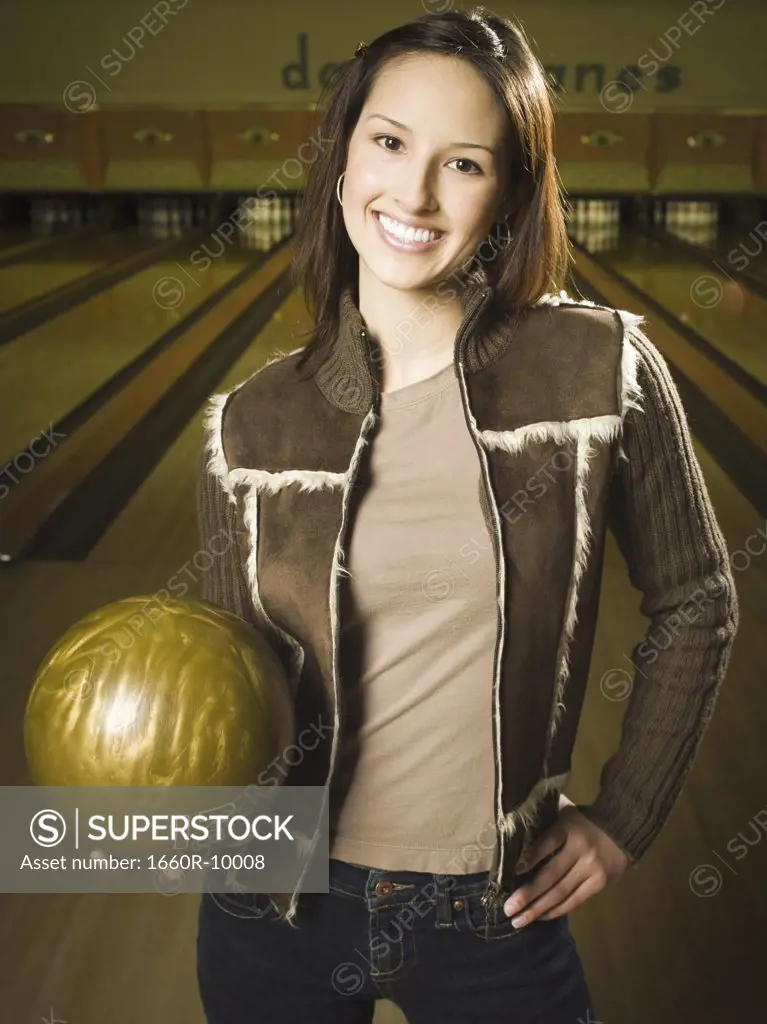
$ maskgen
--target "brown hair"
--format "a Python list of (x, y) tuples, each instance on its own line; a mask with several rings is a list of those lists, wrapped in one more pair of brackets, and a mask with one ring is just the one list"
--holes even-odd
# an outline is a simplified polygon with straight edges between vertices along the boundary
[(467, 12), (454, 10), (426, 15), (384, 33), (368, 44), (357, 47), (357, 55), (341, 66), (327, 86), (328, 98), (320, 103), (324, 113), (319, 132), (320, 145), (308, 173), (293, 244), (292, 273), (294, 283), (301, 286), (314, 324), (297, 370), (315, 355), (327, 355), (338, 334), (339, 300), (345, 286), (358, 287), (358, 256), (348, 237), (336, 193), (337, 181), (345, 167), (348, 144), (376, 76), (386, 61), (394, 57), (422, 53), (458, 56), (470, 62), (484, 77), (508, 114), (511, 170), (507, 196), (512, 202), (506, 239), (485, 258), (483, 241), (473, 259), (486, 263), (485, 272), (495, 291), (494, 307), (512, 312), (539, 299), (544, 293), (561, 289), (569, 265), (569, 244), (554, 155), (551, 86), (520, 25), (510, 19), (489, 14), (483, 6)]

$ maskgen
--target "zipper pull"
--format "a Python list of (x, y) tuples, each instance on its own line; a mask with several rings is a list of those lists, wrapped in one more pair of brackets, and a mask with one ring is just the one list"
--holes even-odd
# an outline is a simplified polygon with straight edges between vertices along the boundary
[(487, 909), (491, 904), (499, 902), (498, 898), (500, 891), (500, 886), (495, 882), (490, 881), (488, 884), (485, 891), (480, 900), (481, 904)]

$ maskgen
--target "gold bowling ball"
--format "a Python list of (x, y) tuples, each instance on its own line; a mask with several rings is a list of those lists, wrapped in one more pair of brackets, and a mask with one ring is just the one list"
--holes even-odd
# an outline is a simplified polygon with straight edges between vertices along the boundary
[(286, 675), (279, 659), (262, 634), (235, 616), (205, 602), (179, 600), (161, 604), (153, 597), (133, 596), (100, 607), (71, 626), (48, 653), (38, 671), (26, 708), (24, 731), (26, 757), (33, 779), (40, 786), (239, 786), (276, 784), (259, 778), (293, 740), (294, 708)]

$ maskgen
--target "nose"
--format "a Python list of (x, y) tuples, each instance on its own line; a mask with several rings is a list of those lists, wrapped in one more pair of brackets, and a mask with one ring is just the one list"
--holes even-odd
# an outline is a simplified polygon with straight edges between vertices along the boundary
[(411, 161), (403, 169), (400, 177), (393, 191), (393, 195), (397, 205), (405, 214), (416, 215), (435, 211), (438, 207), (438, 202), (433, 183), (433, 173), (431, 167), (426, 163), (421, 164)]

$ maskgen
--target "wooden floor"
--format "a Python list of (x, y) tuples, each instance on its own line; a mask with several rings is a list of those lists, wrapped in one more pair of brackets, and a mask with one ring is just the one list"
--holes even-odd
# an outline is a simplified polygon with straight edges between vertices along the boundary
[[(742, 621), (728, 676), (698, 760), (669, 823), (638, 867), (571, 915), (570, 921), (589, 979), (598, 1020), (606, 1024), (717, 1024), (723, 1020), (752, 1021), (764, 1018), (761, 969), (767, 911), (764, 880), (767, 875), (767, 782), (765, 771), (767, 648), (767, 525), (700, 446), (697, 451), (731, 552), (752, 551), (733, 559)], [(198, 895), (0, 894), (0, 1022), (32, 1022), (51, 1017), (73, 1024), (204, 1024), (194, 973)], [(0, 568), (0, 648), (3, 652), (0, 682), (0, 780), (5, 785), (28, 784), (21, 730), (25, 702), (38, 662), (67, 626), (93, 608), (125, 595), (154, 592), (198, 549), (194, 513), (194, 465), (202, 436), (200, 416), (191, 421), (84, 562), (34, 562)], [(610, 537), (590, 685), (577, 744), (574, 775), (566, 794), (574, 801), (593, 799), (600, 768), (617, 744), (624, 704), (603, 695), (599, 680), (610, 670), (628, 667), (628, 655), (647, 627), (638, 610), (640, 595), (630, 586), (624, 565)], [(306, 315), (293, 294), (216, 390), (225, 390), (259, 366), (274, 349), (286, 349), (287, 327)], [(393, 1024), (406, 1020), (392, 1003), (377, 1005), (376, 1024)]]

